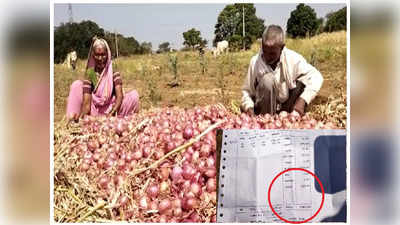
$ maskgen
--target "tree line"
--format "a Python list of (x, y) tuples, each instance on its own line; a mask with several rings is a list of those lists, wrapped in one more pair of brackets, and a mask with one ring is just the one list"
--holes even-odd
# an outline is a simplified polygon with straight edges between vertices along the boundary
[[(139, 43), (134, 37), (126, 37), (122, 34), (106, 31), (102, 28), (92, 21), (87, 20), (79, 23), (63, 23), (55, 27), (54, 42), (55, 63), (61, 63), (70, 51), (76, 50), (79, 58), (86, 58), (88, 54), (93, 35), (106, 39), (110, 46), (114, 58), (117, 53), (116, 48), (116, 40), (118, 41), (118, 56), (127, 56), (135, 54), (147, 54), (152, 52), (152, 42), (146, 42)], [(214, 47), (218, 41), (228, 40), (230, 50), (249, 49), (254, 41), (262, 37), (262, 34), (266, 26), (264, 19), (256, 17), (256, 9), (253, 4), (236, 3), (226, 5), (219, 15), (215, 27), (213, 45)], [(287, 36), (294, 38), (300, 38), (311, 37), (323, 32), (331, 32), (339, 30), (346, 30), (347, 20), (347, 8), (345, 7), (335, 12), (331, 12), (324, 18), (318, 18), (314, 9), (302, 3), (297, 5), (295, 10), (292, 11), (286, 25), (286, 29)], [(208, 41), (201, 37), (201, 31), (192, 28), (182, 33), (184, 41), (182, 50), (202, 50), (207, 45)], [(169, 42), (163, 42), (158, 47), (157, 53), (160, 53), (172, 51)]]
[(109, 44), (113, 57), (115, 57), (117, 53), (116, 48), (116, 40), (117, 42), (119, 56), (127, 56), (135, 54), (146, 54), (152, 51), (152, 42), (144, 42), (140, 43), (133, 37), (126, 37), (122, 34), (106, 31), (93, 21), (87, 20), (79, 23), (63, 23), (54, 28), (54, 63), (62, 63), (68, 53), (74, 50), (77, 52), (78, 58), (82, 59), (87, 58), (93, 36), (96, 36), (100, 38), (104, 38)]
[[(215, 28), (215, 37), (213, 41), (213, 46), (216, 46), (217, 42), (224, 40), (228, 40), (230, 50), (236, 51), (242, 49), (249, 49), (254, 41), (262, 37), (262, 34), (266, 27), (264, 20), (256, 16), (256, 9), (253, 4), (243, 4), (237, 3), (227, 5), (219, 14)], [(301, 38), (310, 37), (325, 32), (331, 32), (341, 30), (346, 30), (347, 20), (347, 8), (345, 7), (337, 11), (329, 13), (325, 18), (318, 18), (314, 9), (302, 3), (296, 6), (296, 9), (291, 12), (290, 17), (287, 22), (287, 26), (286, 35), (293, 38)], [(199, 31), (193, 28), (188, 31), (183, 33), (184, 41), (184, 45), (189, 49), (199, 48), (208, 42), (202, 38)]]

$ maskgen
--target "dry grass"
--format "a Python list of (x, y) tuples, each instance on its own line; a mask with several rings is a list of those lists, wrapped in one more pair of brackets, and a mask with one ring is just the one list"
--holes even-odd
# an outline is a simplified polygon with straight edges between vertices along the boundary
[[(237, 105), (241, 97), (241, 87), (247, 71), (250, 58), (259, 51), (259, 43), (255, 43), (249, 51), (230, 53), (215, 59), (209, 51), (203, 60), (197, 52), (180, 52), (174, 53), (178, 58), (177, 72), (181, 83), (178, 87), (171, 87), (167, 85), (174, 79), (174, 75), (169, 66), (169, 54), (145, 55), (137, 55), (129, 57), (121, 57), (114, 61), (114, 69), (121, 72), (124, 84), (124, 90), (136, 89), (140, 95), (141, 109), (149, 109), (155, 107), (176, 106), (189, 108), (197, 105), (202, 106), (222, 102), (229, 108), (232, 104)], [(287, 39), (287, 47), (296, 51), (301, 54), (324, 75), (324, 83), (317, 97), (307, 109), (314, 117), (325, 121), (330, 120), (340, 127), (345, 127), (346, 115), (346, 32), (325, 33), (309, 39)], [(73, 80), (77, 79), (79, 74), (83, 74), (86, 61), (80, 60), (77, 65), (77, 69), (74, 73), (59, 65), (55, 65), (55, 122), (60, 121), (65, 114), (66, 100), (69, 91), (69, 87)], [(204, 60), (207, 67), (204, 72)]]

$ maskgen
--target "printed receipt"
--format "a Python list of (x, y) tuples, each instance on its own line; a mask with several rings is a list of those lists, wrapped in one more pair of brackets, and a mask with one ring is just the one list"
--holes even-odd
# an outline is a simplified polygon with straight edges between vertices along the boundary
[[(315, 174), (314, 169), (314, 142), (317, 137), (323, 135), (346, 135), (345, 130), (223, 130), (220, 164), (218, 196), (217, 222), (283, 222), (272, 211), (268, 203), (268, 189), (273, 179), (281, 172), (290, 168), (303, 168)], [(314, 215), (321, 205), (322, 194), (316, 190), (314, 183), (316, 179), (311, 175), (302, 171), (288, 171), (277, 178), (271, 188), (271, 202), (274, 209), (281, 217), (291, 221), (303, 221)], [(319, 221), (324, 218), (336, 214), (339, 209), (332, 204), (332, 196), (325, 194), (325, 201), (320, 212), (312, 221)]]

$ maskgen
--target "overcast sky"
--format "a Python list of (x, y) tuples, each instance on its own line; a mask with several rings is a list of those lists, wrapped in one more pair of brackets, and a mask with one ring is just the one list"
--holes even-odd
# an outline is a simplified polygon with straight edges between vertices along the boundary
[[(115, 30), (125, 36), (132, 36), (140, 42), (147, 41), (152, 42), (153, 49), (157, 49), (159, 44), (165, 41), (170, 42), (173, 48), (179, 48), (183, 47), (183, 38), (182, 33), (192, 28), (195, 28), (201, 31), (201, 36), (207, 39), (210, 45), (214, 37), (214, 27), (216, 23), (218, 15), (227, 4), (72, 4), (73, 19), (75, 23), (84, 20), (90, 20), (95, 22), (104, 29), (111, 32)], [(257, 16), (265, 20), (265, 25), (274, 24), (281, 25), (286, 31), (286, 23), (292, 10), (294, 10), (297, 4), (255, 4)], [(55, 4), (54, 15), (54, 23), (57, 27), (60, 23), (69, 21), (68, 4)], [(327, 13), (343, 8), (346, 4), (306, 4), (315, 9), (318, 17), (325, 17)]]

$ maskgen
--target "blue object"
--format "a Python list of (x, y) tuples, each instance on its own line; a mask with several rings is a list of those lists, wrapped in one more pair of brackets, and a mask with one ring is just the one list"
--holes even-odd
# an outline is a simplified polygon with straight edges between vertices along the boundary
[[(320, 136), (316, 138), (314, 145), (314, 160), (315, 174), (320, 180), (323, 186), (324, 190), (326, 194), (333, 194), (342, 191), (346, 189), (346, 136)], [(321, 188), (316, 179), (314, 182), (315, 187), (318, 192), (321, 192)]]

